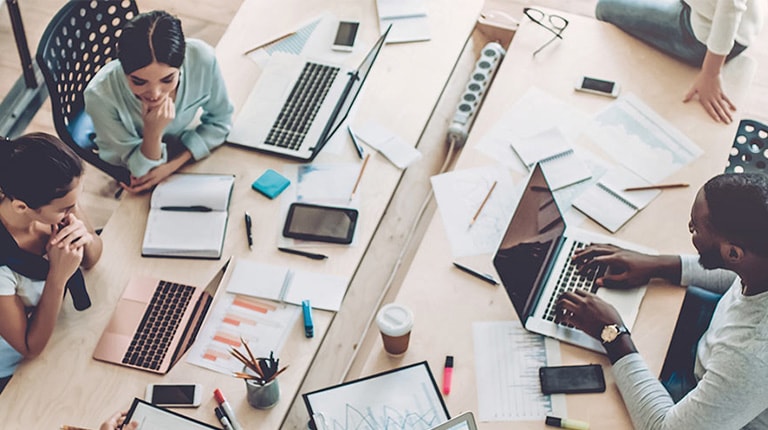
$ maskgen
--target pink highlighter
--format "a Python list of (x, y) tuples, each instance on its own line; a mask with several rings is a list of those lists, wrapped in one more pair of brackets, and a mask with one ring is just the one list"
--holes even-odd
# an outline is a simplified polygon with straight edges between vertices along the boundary
[(443, 394), (447, 395), (450, 393), (451, 387), (452, 376), (453, 368), (453, 356), (449, 355), (446, 356), (443, 376)]

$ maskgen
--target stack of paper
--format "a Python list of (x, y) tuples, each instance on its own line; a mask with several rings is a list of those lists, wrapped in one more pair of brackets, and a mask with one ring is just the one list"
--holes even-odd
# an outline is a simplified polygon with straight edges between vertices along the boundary
[(559, 128), (553, 127), (531, 136), (514, 140), (511, 144), (512, 148), (528, 169), (532, 169), (536, 163), (540, 163), (547, 179), (548, 184), (553, 191), (591, 178), (591, 172), (587, 165), (577, 156), (572, 145)]
[(426, 8), (423, 0), (376, 0), (379, 19), (379, 27), (382, 35), (391, 24), (392, 28), (387, 38), (387, 43), (394, 43), (430, 40), (430, 35), (429, 26)]

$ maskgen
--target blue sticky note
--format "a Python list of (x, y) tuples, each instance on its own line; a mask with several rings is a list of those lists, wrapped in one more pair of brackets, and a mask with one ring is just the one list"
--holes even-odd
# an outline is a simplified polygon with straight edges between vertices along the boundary
[(290, 185), (290, 180), (275, 171), (271, 169), (267, 169), (257, 180), (252, 183), (252, 188), (257, 191), (272, 199), (276, 197)]

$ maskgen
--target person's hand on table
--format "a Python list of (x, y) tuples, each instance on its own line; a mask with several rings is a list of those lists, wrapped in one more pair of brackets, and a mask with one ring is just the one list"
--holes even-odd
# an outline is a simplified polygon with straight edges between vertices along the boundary
[(721, 80), (719, 73), (713, 75), (702, 70), (698, 74), (683, 101), (687, 103), (697, 95), (699, 102), (707, 113), (711, 117), (717, 122), (728, 124), (732, 122), (733, 118), (732, 112), (736, 111), (736, 107), (730, 100), (722, 89)]
[(648, 255), (606, 244), (593, 244), (576, 252), (572, 258), (572, 262), (577, 265), (581, 274), (588, 274), (596, 270), (598, 265), (608, 266), (606, 273), (595, 281), (598, 287), (631, 288), (647, 284), (653, 276), (659, 264), (656, 256)]
[[(123, 423), (125, 419), (126, 413), (122, 412), (117, 412), (110, 417), (107, 421), (103, 422), (99, 428), (99, 430), (118, 430)], [(122, 427), (122, 430), (137, 430), (139, 422), (133, 421)]]

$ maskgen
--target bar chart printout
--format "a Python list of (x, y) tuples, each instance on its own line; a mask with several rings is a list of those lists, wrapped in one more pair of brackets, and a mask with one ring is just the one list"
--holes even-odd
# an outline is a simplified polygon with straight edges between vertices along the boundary
[(190, 350), (187, 361), (196, 365), (227, 374), (242, 370), (243, 365), (229, 353), (229, 348), (242, 349), (241, 337), (246, 340), (253, 353), (258, 356), (268, 356), (272, 350), (277, 356), (300, 312), (300, 307), (241, 295), (227, 294), (218, 302)]
[(475, 360), (477, 376), (478, 404), (479, 421), (543, 421), (546, 415), (564, 416), (566, 409), (564, 394), (545, 395), (540, 392), (539, 367), (560, 365), (560, 349), (558, 341), (526, 331), (518, 321), (490, 321), (488, 322), (474, 322), (473, 327), (473, 338), (475, 346)]

